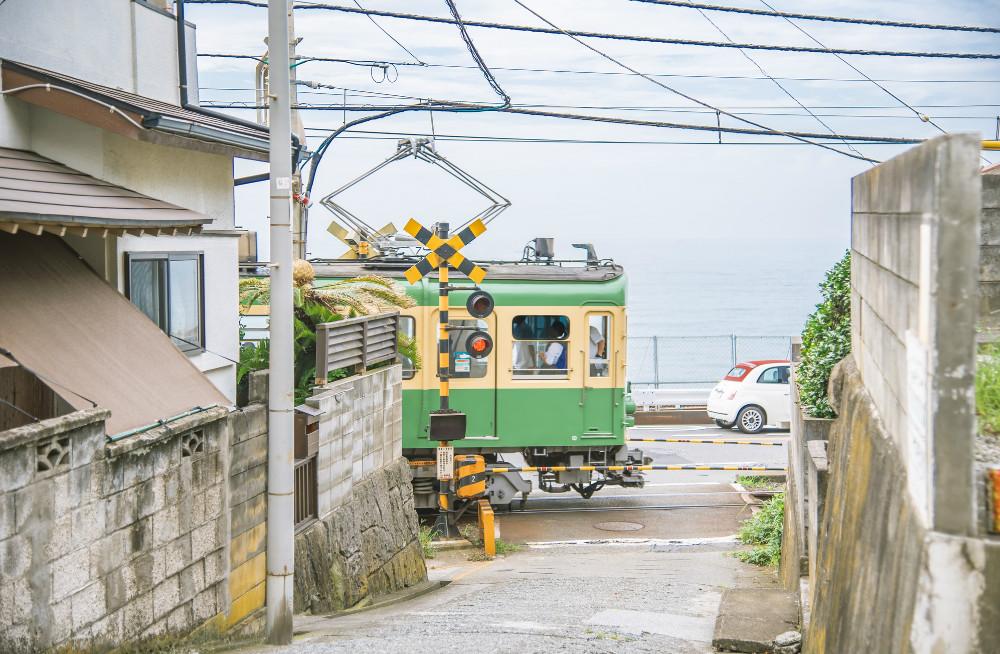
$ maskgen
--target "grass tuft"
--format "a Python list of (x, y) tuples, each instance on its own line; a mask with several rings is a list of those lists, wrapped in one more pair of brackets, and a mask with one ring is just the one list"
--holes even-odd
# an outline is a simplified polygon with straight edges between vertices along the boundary
[(775, 481), (772, 477), (760, 475), (741, 475), (737, 477), (737, 482), (749, 491), (760, 490), (781, 490), (784, 484), (781, 482)]
[(431, 527), (421, 525), (419, 529), (418, 537), (423, 555), (425, 559), (431, 559), (435, 558), (435, 551), (431, 544), (434, 539), (439, 533)]
[(740, 529), (739, 536), (740, 542), (754, 546), (749, 550), (736, 552), (735, 556), (743, 562), (761, 566), (777, 566), (780, 559), (784, 512), (784, 494), (779, 494), (761, 504), (761, 510), (743, 522)]
[(977, 362), (975, 385), (976, 408), (979, 419), (979, 431), (996, 434), (1000, 434), (1000, 344), (995, 342), (982, 346)]

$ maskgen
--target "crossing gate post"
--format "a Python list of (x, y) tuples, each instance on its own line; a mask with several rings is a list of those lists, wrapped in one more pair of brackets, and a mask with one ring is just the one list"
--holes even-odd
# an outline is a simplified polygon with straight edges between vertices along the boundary
[(491, 558), (496, 557), (496, 547), (495, 516), (488, 499), (480, 499), (478, 502), (478, 517), (479, 527), (482, 535), (484, 551), (485, 555)]

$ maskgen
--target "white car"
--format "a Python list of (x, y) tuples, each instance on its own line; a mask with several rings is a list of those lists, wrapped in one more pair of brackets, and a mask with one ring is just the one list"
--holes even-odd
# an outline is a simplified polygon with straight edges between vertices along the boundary
[(786, 427), (790, 421), (790, 362), (786, 360), (757, 360), (737, 364), (711, 392), (707, 404), (707, 413), (720, 427), (730, 428), (735, 425), (744, 433), (758, 433), (766, 427)]

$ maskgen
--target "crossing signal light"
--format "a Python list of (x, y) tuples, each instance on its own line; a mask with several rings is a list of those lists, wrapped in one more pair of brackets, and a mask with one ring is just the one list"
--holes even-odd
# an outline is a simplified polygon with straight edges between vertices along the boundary
[(493, 312), (495, 304), (491, 295), (485, 291), (477, 290), (470, 294), (466, 303), (466, 307), (469, 314), (475, 318), (484, 318), (488, 316)]
[(490, 335), (484, 331), (474, 331), (468, 338), (466, 342), (466, 352), (472, 357), (476, 359), (480, 359), (484, 358), (490, 354), (493, 348), (493, 341)]

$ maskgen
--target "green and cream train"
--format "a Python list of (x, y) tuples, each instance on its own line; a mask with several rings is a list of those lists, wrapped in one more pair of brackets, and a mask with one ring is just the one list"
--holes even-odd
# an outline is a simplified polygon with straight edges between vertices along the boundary
[[(627, 281), (622, 267), (611, 262), (563, 264), (523, 262), (489, 262), (487, 279), (479, 286), (493, 295), (496, 310), (483, 320), (471, 317), (464, 309), (468, 291), (453, 292), (449, 314), (451, 349), (451, 408), (467, 413), (467, 438), (453, 442), (457, 453), (482, 453), (488, 464), (504, 461), (505, 455), (518, 454), (531, 466), (578, 466), (644, 463), (641, 451), (628, 448), (624, 434), (634, 408), (626, 393), (626, 319)], [(415, 492), (418, 508), (435, 508), (437, 504), (433, 441), (428, 436), (428, 414), (439, 406), (437, 366), (424, 364), (419, 370), (404, 360), (403, 403), (403, 451), (413, 464)], [(438, 351), (438, 292), (436, 276), (432, 275), (411, 286), (402, 281), (416, 305), (401, 312), (400, 330), (416, 339), (420, 353)], [(552, 492), (577, 491), (586, 498), (605, 484), (642, 486), (641, 472), (601, 473), (572, 471), (540, 474), (537, 482), (540, 489)], [(412, 262), (366, 261), (314, 262), (318, 287), (324, 280), (376, 274), (399, 279)], [(493, 505), (509, 505), (514, 498), (526, 499), (532, 483), (512, 472), (490, 475), (488, 494)], [(478, 360), (462, 350), (468, 335), (477, 330), (487, 331), (495, 341), (491, 355)]]

